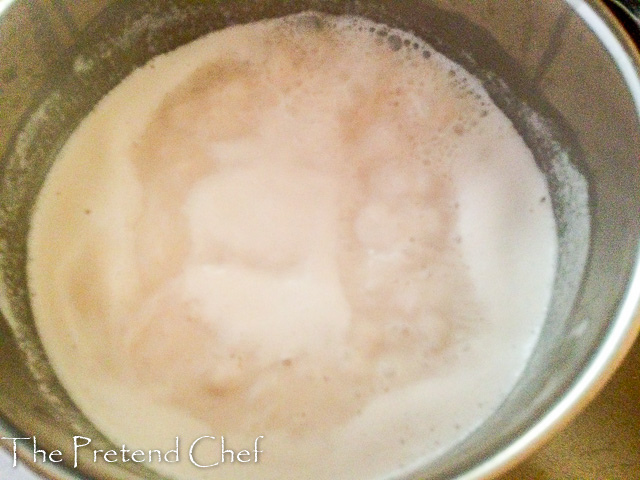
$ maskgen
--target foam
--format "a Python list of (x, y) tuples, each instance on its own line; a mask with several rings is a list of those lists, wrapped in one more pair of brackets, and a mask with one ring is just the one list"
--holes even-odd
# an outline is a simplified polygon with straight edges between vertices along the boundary
[[(186, 463), (154, 466), (183, 478), (374, 478), (415, 462), (428, 462), (468, 435), (502, 402), (524, 368), (546, 315), (554, 278), (557, 238), (546, 184), (524, 142), (474, 78), (410, 34), (359, 18), (306, 14), (225, 29), (149, 62), (106, 96), (68, 141), (49, 175), (35, 210), (29, 241), (29, 283), (38, 330), (56, 372), (74, 400), (98, 428), (115, 441), (148, 450), (179, 434), (185, 440), (222, 433), (237, 444), (264, 434), (266, 455), (261, 463), (200, 471)], [(358, 453), (364, 450), (373, 456), (364, 463)]]

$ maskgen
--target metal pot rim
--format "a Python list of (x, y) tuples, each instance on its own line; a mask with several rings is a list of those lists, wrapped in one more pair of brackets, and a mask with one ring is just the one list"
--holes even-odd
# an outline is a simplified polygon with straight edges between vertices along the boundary
[[(532, 453), (577, 416), (607, 383), (632, 346), (640, 331), (640, 245), (636, 251), (636, 261), (623, 298), (609, 332), (597, 352), (559, 402), (541, 418), (537, 422), (532, 428), (524, 433), (507, 447), (461, 476), (460, 480), (471, 480), (495, 476), (506, 472)], [(565, 1), (592, 31), (607, 50), (623, 76), (633, 100), (638, 117), (640, 120), (640, 50), (613, 14), (601, 0), (567, 0)]]
[[(527, 431), (505, 448), (460, 476), (460, 480), (472, 480), (496, 476), (507, 471), (532, 453), (572, 420), (597, 394), (605, 385), (618, 367), (640, 333), (640, 244), (636, 251), (634, 267), (627, 285), (626, 291), (607, 335), (597, 352), (559, 401)], [(636, 45), (602, 0), (563, 0), (594, 34), (602, 44), (619, 70), (632, 97), (638, 119), (640, 120), (640, 46)], [(29, 462), (30, 448), (23, 443), (17, 445), (17, 455), (36, 471), (53, 479), (68, 480), (81, 480), (85, 478), (80, 473), (60, 464), (51, 463), (41, 464)], [(11, 438), (22, 436), (14, 427), (0, 418), (0, 433), (4, 437)], [(0, 0), (0, 18), (7, 10), (16, 0)], [(13, 455), (11, 442), (3, 441), (0, 446)]]

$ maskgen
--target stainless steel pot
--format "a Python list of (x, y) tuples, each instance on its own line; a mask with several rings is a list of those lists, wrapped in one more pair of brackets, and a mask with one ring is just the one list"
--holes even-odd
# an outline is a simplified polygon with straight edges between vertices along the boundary
[[(595, 0), (473, 0), (373, 0), (365, 2), (344, 0), (132, 1), (0, 1), (0, 282), (2, 318), (0, 322), (0, 432), (3, 437), (38, 437), (39, 446), (48, 450), (61, 449), (74, 435), (91, 436), (97, 448), (108, 448), (109, 442), (100, 436), (66, 396), (47, 363), (32, 322), (25, 277), (26, 239), (32, 205), (55, 154), (73, 129), (99, 99), (135, 68), (152, 57), (226, 25), (312, 9), (336, 13), (354, 13), (415, 32), (480, 78), (496, 103), (508, 114), (533, 151), (550, 184), (561, 244), (558, 275), (552, 307), (541, 339), (524, 375), (505, 403), (481, 428), (441, 459), (416, 471), (412, 478), (483, 478), (498, 475), (531, 452), (580, 410), (604, 384), (631, 345), (640, 327), (636, 312), (640, 295), (640, 57), (630, 38), (603, 3)], [(156, 478), (152, 472), (125, 464), (107, 466), (84, 459), (76, 470), (68, 456), (64, 464), (26, 462), (52, 478)], [(31, 456), (29, 445), (20, 446), (20, 455)]]

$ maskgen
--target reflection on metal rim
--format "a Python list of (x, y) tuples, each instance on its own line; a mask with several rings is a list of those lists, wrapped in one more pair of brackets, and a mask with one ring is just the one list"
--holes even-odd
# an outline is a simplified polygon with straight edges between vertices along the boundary
[[(604, 386), (619, 365), (640, 331), (640, 247), (636, 254), (636, 263), (626, 292), (614, 323), (607, 337), (595, 356), (563, 398), (532, 428), (505, 449), (462, 476), (461, 480), (471, 480), (496, 476), (507, 471), (530, 454), (556, 432), (569, 423)], [(614, 17), (600, 2), (581, 0), (565, 0), (568, 4), (594, 33), (609, 53), (620, 70), (631, 94), (640, 120), (640, 53), (626, 33), (615, 27)]]
[(634, 7), (629, 1), (615, 0), (607, 0), (610, 7), (618, 19), (623, 25), (627, 32), (633, 39), (639, 50), (640, 48), (640, 3), (636, 3)]

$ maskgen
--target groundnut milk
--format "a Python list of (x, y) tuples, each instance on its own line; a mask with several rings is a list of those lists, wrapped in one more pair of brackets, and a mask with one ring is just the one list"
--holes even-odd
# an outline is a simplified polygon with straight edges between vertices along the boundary
[[(306, 13), (217, 31), (139, 68), (102, 100), (67, 141), (49, 175), (35, 208), (29, 242), (29, 281), (37, 327), (55, 372), (78, 406), (115, 444), (141, 450), (148, 467), (183, 479), (378, 479), (443, 454), (482, 423), (501, 403), (522, 373), (545, 318), (553, 286), (557, 247), (555, 226), (546, 182), (526, 144), (473, 77), (412, 35), (358, 18)], [(174, 449), (178, 441), (180, 460), (173, 463), (149, 451)]]

